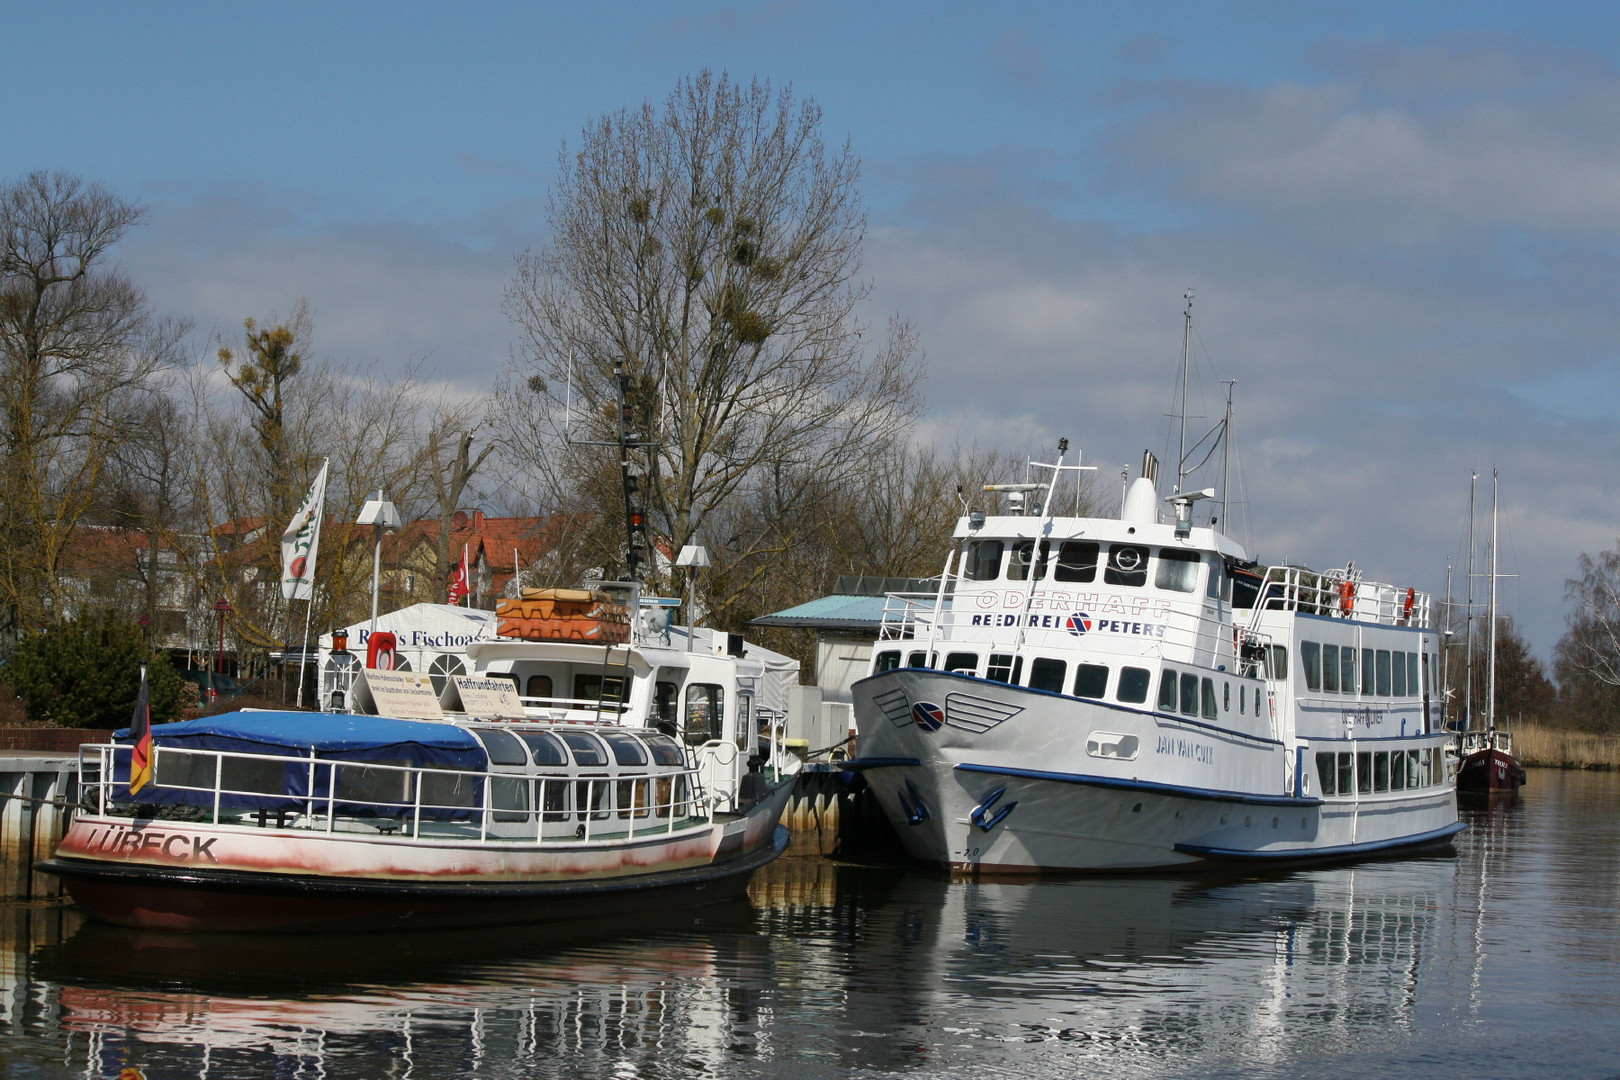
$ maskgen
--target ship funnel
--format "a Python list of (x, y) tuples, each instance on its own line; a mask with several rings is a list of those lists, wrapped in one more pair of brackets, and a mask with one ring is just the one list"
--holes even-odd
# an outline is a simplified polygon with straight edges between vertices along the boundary
[(1158, 499), (1154, 482), (1146, 476), (1133, 480), (1126, 492), (1120, 516), (1120, 520), (1139, 524), (1156, 524), (1158, 520)]
[(1150, 450), (1144, 450), (1144, 456), (1141, 471), (1141, 477), (1156, 485), (1159, 461)]

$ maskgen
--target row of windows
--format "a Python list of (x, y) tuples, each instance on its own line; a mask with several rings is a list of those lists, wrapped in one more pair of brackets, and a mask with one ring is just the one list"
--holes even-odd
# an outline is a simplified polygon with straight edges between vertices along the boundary
[(603, 820), (615, 815), (620, 818), (681, 817), (697, 809), (689, 805), (691, 794), (687, 778), (683, 773), (659, 777), (624, 780), (566, 780), (553, 778), (534, 780), (516, 777), (493, 777), (490, 797), (493, 822), (516, 823), (533, 821), (535, 808), (542, 821), (563, 821), (571, 818)]
[[(1223, 688), (1218, 700), (1214, 679), (1189, 672), (1182, 672), (1166, 667), (1162, 672), (1157, 708), (1164, 712), (1178, 712), (1186, 716), (1200, 716), (1208, 720), (1218, 720), (1221, 712), (1231, 712), (1233, 707), (1232, 684), (1223, 680)], [(1261, 715), (1262, 696), (1257, 687), (1252, 690), (1247, 684), (1239, 683), (1236, 709), (1240, 715), (1251, 713), (1257, 717)]]
[(1441, 753), (1435, 747), (1418, 750), (1317, 752), (1316, 759), (1321, 796), (1331, 796), (1405, 790), (1444, 783), (1444, 761)]
[[(1159, 549), (1156, 553), (1146, 546), (1131, 544), (1109, 544), (1105, 555), (1102, 545), (1094, 541), (1061, 541), (1054, 546), (1052, 542), (1028, 540), (1010, 542), (989, 539), (970, 542), (963, 566), (963, 576), (969, 580), (986, 581), (1004, 579), (1013, 581), (1044, 580), (1050, 575), (1057, 582), (1090, 583), (1096, 580), (1100, 566), (1105, 584), (1123, 587), (1146, 587), (1152, 567), (1154, 588), (1189, 594), (1197, 590), (1202, 559), (1199, 553), (1175, 548)], [(1219, 571), (1209, 574), (1209, 595), (1218, 596), (1226, 576)]]
[[(1221, 712), (1233, 711), (1232, 684), (1226, 680), (1218, 697), (1214, 679), (1166, 668), (1162, 674), (1158, 706), (1162, 711), (1217, 720)], [(1033, 689), (1096, 700), (1107, 699), (1112, 672), (1109, 665), (1083, 662), (1075, 664), (1073, 682), (1068, 682), (1068, 661), (1038, 656), (1032, 660), (1027, 685)], [(1151, 682), (1151, 670), (1127, 665), (1120, 667), (1112, 698), (1125, 705), (1146, 703)], [(1014, 654), (989, 654), (984, 678), (1022, 686), (1023, 658)], [(977, 674), (978, 654), (969, 652), (946, 653), (942, 670), (966, 674)], [(1260, 689), (1238, 684), (1237, 712), (1262, 716)], [(901, 653), (887, 650), (876, 657), (875, 672), (880, 673), (900, 667)], [(906, 660), (909, 667), (930, 667), (928, 653), (919, 650), (910, 653)]]
[(1312, 692), (1358, 693), (1369, 696), (1396, 697), (1416, 696), (1426, 691), (1427, 659), (1425, 655), (1420, 676), (1420, 653), (1365, 648), (1358, 650), (1354, 647), (1303, 641), (1300, 646), (1307, 688)]
[(531, 764), (543, 767), (575, 765), (588, 768), (606, 767), (610, 759), (620, 767), (645, 767), (650, 760), (658, 765), (682, 767), (686, 764), (682, 749), (668, 736), (653, 734), (640, 735), (627, 732), (605, 732), (569, 731), (561, 732), (474, 728), (470, 731), (483, 745), (493, 766), (525, 767)]

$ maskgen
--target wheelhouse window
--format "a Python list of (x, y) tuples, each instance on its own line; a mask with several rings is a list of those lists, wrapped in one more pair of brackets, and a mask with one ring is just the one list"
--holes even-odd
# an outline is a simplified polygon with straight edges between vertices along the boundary
[(1366, 696), (1374, 694), (1374, 649), (1364, 648), (1361, 651), (1361, 663), (1362, 667), (1361, 680), (1361, 693)]
[(624, 699), (625, 680), (617, 676), (604, 677), (594, 673), (576, 674), (574, 680), (574, 698), (582, 702), (621, 703)]
[(1218, 718), (1218, 711), (1217, 700), (1214, 683), (1211, 678), (1206, 677), (1201, 680), (1201, 694), (1202, 714), (1204, 718), (1214, 720)]
[(953, 652), (946, 655), (944, 671), (971, 674), (976, 672), (978, 664), (978, 654), (966, 652)]
[(1104, 574), (1105, 584), (1127, 587), (1141, 587), (1147, 584), (1148, 549), (1138, 545), (1111, 545)]
[(1032, 660), (1029, 687), (1033, 689), (1062, 694), (1067, 663), (1059, 659), (1037, 657)]
[(1151, 677), (1149, 670), (1136, 667), (1127, 666), (1121, 668), (1116, 694), (1117, 699), (1123, 703), (1144, 703), (1147, 698)]
[[(1109, 669), (1106, 665), (1081, 663), (1077, 667), (1073, 691), (1074, 696), (1091, 699), (1100, 699), (1106, 695)], [(1146, 688), (1145, 683), (1142, 689), (1144, 698)]]
[(1156, 588), (1190, 594), (1196, 590), (1201, 559), (1197, 553), (1173, 549), (1163, 549), (1159, 553), (1154, 582)]
[(1100, 547), (1098, 543), (1087, 541), (1064, 541), (1060, 544), (1054, 575), (1055, 580), (1067, 582), (1090, 582), (1095, 581)]
[(1266, 650), (1268, 677), (1274, 681), (1285, 681), (1288, 676), (1288, 660), (1286, 647), (1279, 645), (1267, 645)]
[(1375, 693), (1381, 697), (1387, 697), (1391, 695), (1392, 687), (1390, 650), (1376, 650), (1375, 657)]
[(1320, 790), (1319, 794), (1323, 796), (1331, 796), (1337, 794), (1336, 781), (1336, 769), (1335, 754), (1331, 752), (1317, 752), (1316, 761)]
[(1407, 653), (1407, 669), (1408, 689), (1409, 695), (1416, 696), (1420, 694), (1419, 653)]
[(1177, 689), (1178, 673), (1167, 667), (1162, 674), (1158, 702), (1158, 709), (1167, 712), (1173, 712), (1177, 710), (1178, 698)]
[(900, 655), (898, 651), (889, 650), (881, 652), (877, 655), (874, 667), (874, 673), (881, 673), (898, 669), (900, 665)]
[(713, 684), (693, 684), (686, 689), (686, 719), (684, 736), (687, 744), (696, 745), (721, 738), (723, 730), (724, 687)]
[(969, 580), (985, 581), (998, 579), (1003, 551), (1003, 543), (999, 540), (979, 540), (969, 542), (964, 575)]
[(1198, 715), (1199, 680), (1197, 675), (1183, 672), (1180, 676), (1180, 713), (1189, 716), (1194, 716)]
[(677, 720), (679, 690), (677, 682), (660, 680), (654, 683), (653, 710), (658, 720), (663, 724), (673, 725)]
[(527, 680), (525, 687), (525, 697), (550, 700), (553, 696), (553, 683), (551, 677), (547, 675), (531, 675)]
[(1331, 644), (1324, 644), (1322, 648), (1322, 688), (1324, 692), (1340, 692), (1340, 670), (1339, 647)]
[(1392, 694), (1397, 697), (1404, 697), (1408, 695), (1406, 654), (1397, 651), (1393, 654), (1392, 675)]
[(1034, 580), (1044, 580), (1050, 551), (1050, 541), (1039, 541), (1038, 549), (1034, 540), (1024, 540), (1013, 544), (1007, 566), (1007, 576), (1009, 580), (1020, 581), (1028, 580), (1032, 558), (1034, 562)]
[(1356, 681), (1356, 650), (1348, 645), (1340, 648), (1340, 690), (1345, 693), (1355, 693)]

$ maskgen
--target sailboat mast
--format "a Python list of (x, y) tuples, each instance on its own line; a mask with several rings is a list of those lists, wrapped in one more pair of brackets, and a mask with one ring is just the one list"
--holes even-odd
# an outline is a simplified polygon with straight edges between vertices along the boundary
[(1233, 398), (1236, 380), (1227, 380), (1226, 412), (1222, 430), (1222, 474), (1220, 496), (1219, 529), (1226, 533), (1228, 491), (1230, 466), (1230, 453), (1232, 436)]
[(1473, 603), (1475, 538), (1474, 534), (1477, 473), (1471, 473), (1468, 518), (1468, 552), (1465, 618), (1465, 730), (1473, 729), (1473, 709), (1472, 705), (1474, 650), (1474, 624)]
[(1498, 481), (1497, 469), (1493, 466), (1492, 483), (1492, 525), (1490, 547), (1490, 582), (1488, 612), (1489, 623), (1488, 646), (1486, 728), (1494, 728), (1496, 719), (1495, 708), (1497, 645), (1497, 631), (1498, 501), (1497, 497)]

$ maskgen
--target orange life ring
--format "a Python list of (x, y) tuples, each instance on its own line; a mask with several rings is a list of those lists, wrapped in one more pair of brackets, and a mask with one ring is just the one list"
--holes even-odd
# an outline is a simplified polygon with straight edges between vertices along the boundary
[(1415, 587), (1409, 587), (1406, 591), (1403, 606), (1403, 613), (1402, 618), (1408, 620), (1412, 617), (1415, 604)]
[(1355, 586), (1350, 580), (1343, 580), (1339, 587), (1341, 611), (1347, 615), (1353, 611), (1355, 594)]
[(397, 638), (392, 632), (379, 631), (369, 635), (367, 643), (367, 651), (366, 668), (380, 670), (394, 670), (397, 664)]

